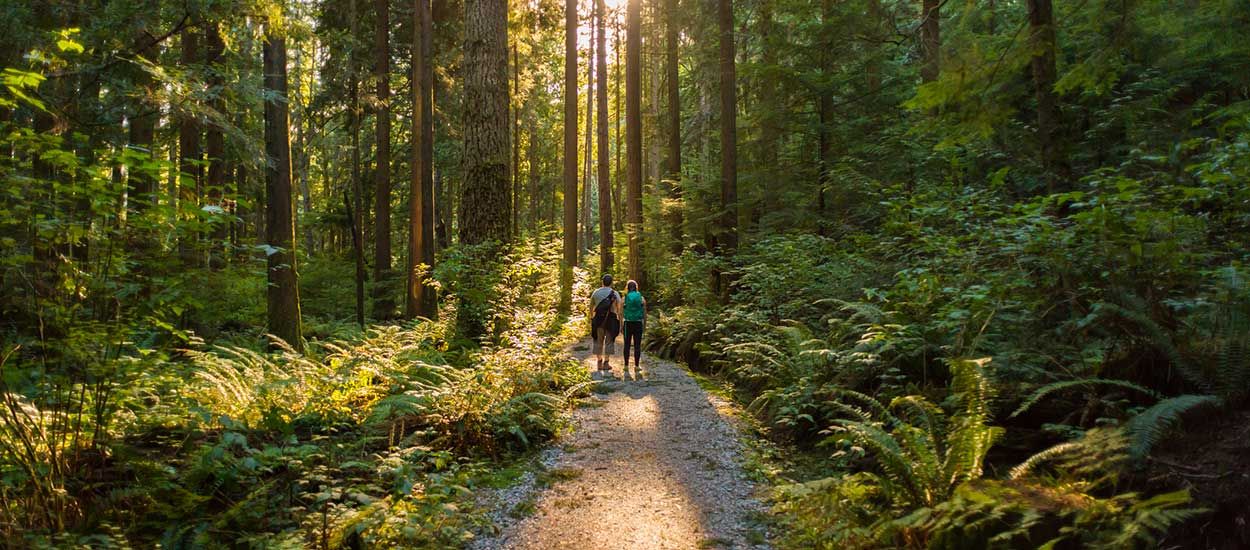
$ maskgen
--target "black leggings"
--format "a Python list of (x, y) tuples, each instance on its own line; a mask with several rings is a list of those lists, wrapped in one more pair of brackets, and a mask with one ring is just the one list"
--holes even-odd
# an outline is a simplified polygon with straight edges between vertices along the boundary
[(626, 365), (628, 365), (632, 340), (634, 351), (635, 366), (640, 365), (641, 346), (643, 327), (643, 321), (624, 321), (624, 360)]

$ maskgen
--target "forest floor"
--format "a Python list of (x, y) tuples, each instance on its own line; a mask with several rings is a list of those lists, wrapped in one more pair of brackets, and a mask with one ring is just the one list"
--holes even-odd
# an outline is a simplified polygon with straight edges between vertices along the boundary
[[(620, 355), (613, 357), (615, 378), (598, 383), (592, 396), (574, 412), (572, 431), (536, 457), (534, 467), (512, 486), (483, 497), (499, 532), (474, 541), (473, 549), (626, 549), (767, 548), (763, 505), (757, 497), (758, 488), (746, 475), (742, 467), (743, 447), (731, 404), (705, 391), (682, 367), (644, 354), (643, 373), (623, 373)], [(571, 353), (590, 371), (596, 367), (587, 339), (574, 346)]]

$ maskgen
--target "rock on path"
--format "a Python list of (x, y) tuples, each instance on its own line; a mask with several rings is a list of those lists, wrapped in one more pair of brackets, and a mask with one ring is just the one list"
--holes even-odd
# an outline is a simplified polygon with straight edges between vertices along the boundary
[[(643, 356), (645, 380), (623, 379), (620, 355), (613, 357), (615, 380), (603, 382), (589, 405), (574, 412), (575, 431), (541, 456), (552, 486), (538, 491), (532, 475), (514, 487), (495, 496), (496, 520), (504, 525), (497, 536), (475, 540), (471, 547), (486, 549), (640, 549), (763, 548), (763, 528), (756, 521), (764, 508), (754, 497), (755, 487), (745, 476), (740, 465), (742, 451), (736, 430), (726, 416), (727, 404), (704, 391), (683, 369), (668, 361)], [(596, 366), (587, 341), (575, 346), (573, 353), (592, 371)], [(521, 516), (509, 524), (509, 516)]]

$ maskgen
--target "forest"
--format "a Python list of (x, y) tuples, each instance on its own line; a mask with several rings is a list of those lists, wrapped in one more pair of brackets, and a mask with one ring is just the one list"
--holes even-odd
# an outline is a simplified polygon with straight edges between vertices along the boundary
[[(648, 298), (643, 345), (654, 360), (674, 361), (737, 409), (746, 448), (743, 468), (764, 507), (752, 548), (1250, 548), (1250, 40), (1250, 1), (1232, 0), (0, 0), (0, 546), (24, 548), (460, 548), (498, 531), (482, 495), (514, 483), (522, 466), (578, 428), (577, 416), (607, 392), (573, 352), (589, 338), (586, 300), (604, 274), (636, 281)], [(697, 548), (740, 547), (708, 537)]]

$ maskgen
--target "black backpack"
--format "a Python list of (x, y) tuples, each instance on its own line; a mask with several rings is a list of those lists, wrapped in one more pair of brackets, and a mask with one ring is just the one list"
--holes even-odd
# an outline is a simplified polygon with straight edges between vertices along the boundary
[(612, 311), (612, 307), (616, 300), (617, 293), (613, 290), (608, 296), (596, 304), (594, 315), (597, 318), (602, 318)]

